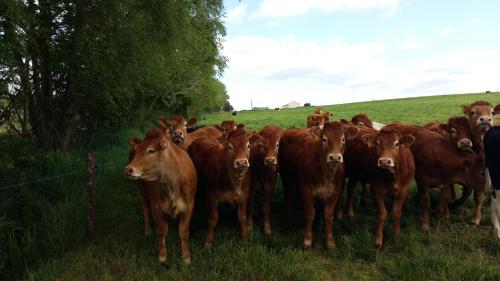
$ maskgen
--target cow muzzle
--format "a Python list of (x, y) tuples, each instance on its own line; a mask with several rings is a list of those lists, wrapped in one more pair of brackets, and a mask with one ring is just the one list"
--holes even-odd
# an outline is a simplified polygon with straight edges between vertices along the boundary
[(485, 115), (480, 117), (479, 117), (476, 122), (477, 127), (482, 131), (485, 132), (490, 129), (493, 125), (493, 120), (492, 116)]
[(172, 140), (175, 144), (180, 145), (184, 140), (184, 133), (182, 132), (183, 131), (177, 130), (172, 133)]
[(327, 163), (330, 164), (338, 164), (343, 163), (343, 155), (341, 154), (332, 154), (334, 153), (327, 155)]
[(473, 147), (473, 144), (471, 140), (467, 138), (463, 138), (465, 139), (460, 139), (457, 143), (457, 147), (460, 149), (465, 149), (467, 150)]
[(385, 158), (379, 158), (378, 161), (378, 167), (381, 168), (391, 168), (395, 166), (393, 159), (383, 157)]
[(276, 166), (277, 165), (277, 161), (276, 157), (266, 157), (264, 160), (264, 165), (270, 167)]
[(248, 168), (250, 165), (248, 159), (238, 159), (234, 161), (234, 168), (237, 169)]
[(132, 179), (138, 179), (142, 174), (133, 167), (128, 165), (124, 168), (125, 174), (125, 175)]

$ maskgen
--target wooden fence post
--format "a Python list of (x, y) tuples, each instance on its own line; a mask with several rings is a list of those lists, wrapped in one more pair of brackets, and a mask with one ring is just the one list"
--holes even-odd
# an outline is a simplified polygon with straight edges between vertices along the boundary
[(87, 226), (87, 232), (89, 235), (93, 235), (95, 231), (96, 221), (96, 209), (95, 186), (95, 157), (94, 153), (90, 152), (87, 155), (87, 181), (88, 203)]

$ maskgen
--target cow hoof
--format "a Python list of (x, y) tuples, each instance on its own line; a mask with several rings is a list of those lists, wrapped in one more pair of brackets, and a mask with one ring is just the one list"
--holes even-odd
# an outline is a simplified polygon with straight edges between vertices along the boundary
[(382, 248), (382, 243), (380, 242), (381, 243), (377, 243), (379, 242), (375, 243), (375, 248), (377, 252), (380, 252)]
[(150, 237), (152, 232), (151, 228), (147, 229), (146, 228), (144, 234), (146, 238)]
[(210, 242), (205, 242), (204, 245), (204, 249), (206, 250), (210, 250), (212, 247), (212, 243)]
[(428, 233), (429, 232), (429, 228), (430, 229), (428, 224), (422, 224), (421, 227), (421, 231), (425, 233)]
[(479, 220), (473, 219), (471, 219), (469, 223), (470, 225), (474, 227), (478, 227), (480, 225)]
[(310, 250), (312, 247), (312, 241), (304, 241), (304, 249), (306, 250)]
[(264, 231), (264, 235), (267, 236), (271, 236), (272, 232), (271, 233), (271, 229), (267, 229)]
[(336, 247), (336, 245), (334, 241), (330, 241), (332, 242), (327, 242), (326, 245), (327, 250), (329, 251), (333, 251)]
[(168, 267), (168, 263), (167, 258), (166, 256), (159, 256), (158, 259), (159, 263), (163, 266)]
[(354, 212), (353, 211), (349, 211), (348, 214), (349, 218), (352, 219), (354, 218)]
[(189, 255), (188, 257), (184, 257), (182, 260), (185, 266), (186, 265), (190, 265), (191, 263), (191, 258)]

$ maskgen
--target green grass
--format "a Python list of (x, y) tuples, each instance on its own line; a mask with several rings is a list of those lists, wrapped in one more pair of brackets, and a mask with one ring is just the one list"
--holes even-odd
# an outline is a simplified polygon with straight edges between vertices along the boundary
[[(55, 181), (54, 185), (65, 185), (54, 206), (46, 209), (44, 234), (38, 237), (47, 247), (35, 248), (50, 252), (33, 261), (19, 256), (17, 266), (27, 280), (500, 280), (500, 242), (491, 233), (488, 203), (484, 203), (482, 225), (476, 229), (466, 224), (472, 212), (471, 199), (462, 208), (452, 212), (449, 220), (440, 219), (431, 212), (431, 231), (426, 235), (419, 230), (420, 209), (414, 187), (403, 214), (401, 236), (397, 238), (392, 237), (390, 215), (385, 228), (384, 248), (378, 254), (373, 247), (372, 233), (375, 223), (375, 208), (370, 204), (364, 209), (356, 205), (354, 220), (334, 221), (334, 231), (337, 248), (329, 253), (323, 246), (323, 221), (319, 218), (314, 228), (314, 245), (311, 251), (302, 251), (303, 227), (302, 213), (298, 212), (295, 220), (289, 225), (285, 223), (282, 189), (279, 185), (273, 200), (272, 211), (273, 236), (265, 238), (261, 233), (261, 216), (257, 217), (255, 226), (246, 242), (239, 239), (236, 217), (230, 207), (222, 207), (213, 250), (205, 251), (202, 247), (206, 229), (205, 214), (196, 213), (192, 223), (191, 246), (194, 263), (188, 267), (181, 264), (177, 224), (171, 224), (167, 242), (170, 267), (166, 269), (157, 263), (154, 236), (146, 239), (143, 235), (143, 220), (137, 197), (130, 181), (123, 176), (122, 169), (126, 162), (128, 150), (126, 139), (133, 136), (141, 137), (142, 133), (138, 130), (125, 132), (116, 138), (116, 145), (96, 146), (98, 171), (97, 180), (97, 233), (93, 239), (85, 240), (82, 235), (85, 219), (84, 178), (75, 178), (73, 183)], [(460, 105), (480, 99), (487, 100), (495, 104), (500, 103), (500, 94), (470, 94), (464, 95), (442, 96), (324, 106), (326, 110), (334, 113), (334, 119), (348, 118), (362, 111), (378, 122), (398, 121), (421, 124), (433, 120), (446, 120), (449, 116), (462, 114)], [(246, 124), (248, 128), (257, 129), (271, 123), (286, 127), (304, 127), (306, 117), (315, 107), (275, 111), (248, 111), (238, 113), (236, 120)], [(213, 124), (232, 117), (227, 113), (217, 113), (201, 119), (203, 124)], [(432, 195), (434, 205), (440, 195), (436, 190)], [(76, 227), (77, 234), (64, 230)], [(79, 207), (76, 211), (67, 204)], [(67, 161), (66, 165), (78, 163)], [(25, 249), (26, 254), (35, 253)], [(68, 214), (67, 209), (74, 210)]]

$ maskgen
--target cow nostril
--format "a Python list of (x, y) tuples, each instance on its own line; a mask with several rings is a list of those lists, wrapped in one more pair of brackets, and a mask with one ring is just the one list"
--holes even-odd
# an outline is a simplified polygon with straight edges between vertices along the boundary
[(125, 167), (125, 171), (126, 175), (131, 175), (133, 173), (133, 169), (129, 167)]

